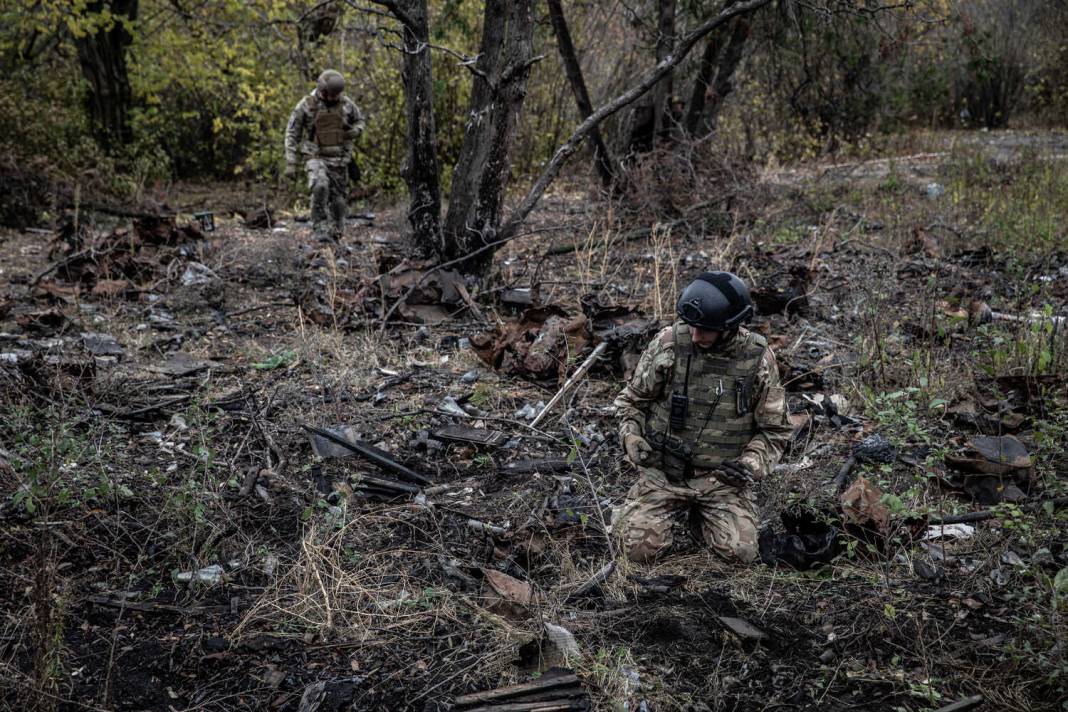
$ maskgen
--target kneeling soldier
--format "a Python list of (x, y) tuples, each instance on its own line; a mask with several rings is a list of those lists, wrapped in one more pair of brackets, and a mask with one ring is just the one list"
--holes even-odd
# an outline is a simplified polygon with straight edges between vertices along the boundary
[(755, 312), (745, 282), (729, 272), (705, 272), (683, 290), (677, 304), (678, 321), (661, 331), (646, 348), (634, 373), (614, 403), (621, 420), (620, 438), (627, 457), (640, 470), (640, 477), (629, 492), (616, 531), (621, 531), (627, 556), (634, 561), (648, 561), (671, 545), (673, 515), (695, 512), (703, 541), (722, 557), (748, 563), (757, 557), (757, 506), (751, 485), (764, 478), (778, 461), (792, 430), (787, 415), (785, 396), (774, 356), (763, 337), (742, 327)]

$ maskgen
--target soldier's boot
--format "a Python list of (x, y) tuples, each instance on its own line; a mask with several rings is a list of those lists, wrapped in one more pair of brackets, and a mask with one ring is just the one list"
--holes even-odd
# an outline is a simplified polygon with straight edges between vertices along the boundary
[(344, 195), (332, 195), (330, 203), (330, 235), (333, 240), (340, 241), (344, 234), (347, 208)]
[(345, 171), (334, 171), (330, 176), (330, 236), (340, 242), (345, 233), (345, 217), (349, 207), (345, 203)]
[(313, 236), (321, 241), (329, 239), (330, 221), (328, 213), (329, 187), (327, 183), (318, 181), (313, 183), (311, 190), (311, 217)]

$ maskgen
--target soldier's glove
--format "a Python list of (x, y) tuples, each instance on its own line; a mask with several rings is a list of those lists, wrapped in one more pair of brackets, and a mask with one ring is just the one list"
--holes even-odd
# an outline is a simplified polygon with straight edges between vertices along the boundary
[(646, 439), (640, 435), (633, 433), (628, 433), (623, 435), (622, 443), (628, 460), (634, 464), (640, 466), (647, 460), (652, 451), (652, 448)]
[(756, 480), (752, 472), (748, 466), (739, 461), (722, 463), (717, 469), (713, 471), (714, 476), (722, 483), (732, 487), (740, 488), (744, 488), (754, 483)]
[(292, 163), (287, 163), (286, 167), (283, 174), (286, 179), (292, 179), (296, 177), (298, 170), (296, 164)]

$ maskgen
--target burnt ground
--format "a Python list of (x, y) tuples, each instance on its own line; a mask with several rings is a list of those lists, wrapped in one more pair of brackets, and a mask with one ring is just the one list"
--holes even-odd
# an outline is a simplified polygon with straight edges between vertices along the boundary
[[(444, 709), (459, 694), (535, 679), (554, 664), (577, 672), (595, 709), (711, 709), (930, 710), (979, 693), (989, 709), (1060, 710), (1068, 696), (1064, 601), (1068, 586), (1063, 510), (1040, 502), (1064, 495), (1066, 409), (1064, 331), (1050, 316), (1066, 315), (1065, 167), (1045, 150), (987, 151), (969, 138), (920, 161), (882, 160), (860, 173), (819, 168), (756, 175), (715, 166), (678, 186), (682, 170), (663, 170), (637, 206), (606, 205), (572, 184), (545, 198), (526, 235), (501, 249), (487, 282), (468, 285), (473, 309), (441, 272), (412, 287), (427, 266), (408, 259), (396, 209), (353, 221), (342, 246), (319, 246), (289, 213), (271, 228), (248, 228), (202, 188), (176, 203), (220, 208), (214, 233), (184, 228), (192, 217), (135, 226), (84, 217), (60, 233), (10, 232), (0, 236), (0, 405), (0, 696), (10, 708), (160, 710)], [(619, 340), (538, 428), (522, 410), (548, 400), (613, 323), (664, 323), (678, 286), (705, 268), (731, 268), (757, 286), (764, 313), (754, 325), (774, 346), (800, 430), (774, 476), (758, 486), (765, 525), (779, 527), (779, 514), (803, 502), (837, 520), (838, 497), (829, 483), (860, 439), (878, 432), (894, 446), (897, 460), (853, 468), (879, 490), (866, 511), (885, 523), (843, 533), (833, 562), (802, 572), (783, 565), (728, 566), (700, 549), (681, 527), (673, 554), (648, 568), (621, 561), (604, 580), (585, 587), (615, 554), (605, 528), (634, 476), (615, 443), (611, 404), (640, 336)], [(423, 496), (390, 497), (365, 489), (365, 476), (394, 478), (359, 457), (318, 458), (300, 424), (344, 427), (434, 480)], [(1011, 433), (1029, 450), (1031, 468), (998, 478), (991, 493), (946, 465), (970, 437)], [(469, 345), (490, 346), (518, 320), (527, 298), (567, 328), (530, 327), (544, 336), (532, 361), (524, 338), (492, 368)], [(999, 505), (968, 539), (922, 543), (926, 518), (985, 508), (1012, 482), (1024, 499)], [(494, 447), (442, 441), (433, 432), (450, 424), (501, 431)], [(550, 643), (545, 622), (569, 630), (578, 649)], [(396, 309), (384, 331), (379, 317), (405, 292), (416, 305)], [(723, 617), (743, 619), (758, 631), (732, 629)]]

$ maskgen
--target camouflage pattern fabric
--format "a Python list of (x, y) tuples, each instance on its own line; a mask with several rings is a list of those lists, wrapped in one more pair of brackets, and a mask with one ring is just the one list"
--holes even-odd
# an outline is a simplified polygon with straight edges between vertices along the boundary
[[(743, 462), (760, 477), (766, 476), (778, 462), (793, 430), (788, 418), (785, 390), (781, 384), (776, 361), (771, 349), (767, 348), (755, 376), (754, 388), (756, 395), (754, 413), (757, 433), (742, 450), (739, 460)], [(672, 337), (673, 327), (666, 327), (652, 340), (643, 353), (632, 376), (614, 402), (620, 422), (620, 434), (630, 432), (647, 435), (645, 428), (648, 413), (653, 403), (670, 397), (669, 384), (673, 373), (675, 357)], [(740, 329), (735, 341), (742, 341), (747, 335), (747, 330)]]
[(323, 155), (315, 136), (315, 116), (322, 103), (315, 91), (298, 103), (290, 115), (285, 134), (285, 154), (287, 163), (295, 164), (303, 158), (311, 197), (311, 215), (314, 231), (321, 236), (329, 234), (337, 239), (343, 232), (346, 211), (347, 167), (356, 139), (364, 128), (364, 117), (359, 108), (347, 96), (340, 97), (343, 132), (341, 148), (334, 147), (326, 151), (332, 155)]
[(751, 491), (727, 486), (711, 475), (700, 476), (678, 485), (669, 483), (663, 473), (653, 468), (640, 468), (641, 475), (628, 494), (627, 501), (621, 512), (617, 531), (621, 531), (624, 550), (630, 560), (641, 563), (649, 562), (673, 543), (673, 519), (695, 512), (701, 537), (706, 545), (725, 559), (749, 563), (757, 558), (757, 513), (755, 497)]
[(306, 161), (305, 166), (311, 198), (311, 217), (313, 232), (320, 236), (325, 234), (335, 239), (339, 239), (343, 233), (347, 208), (346, 202), (347, 180), (347, 161), (328, 158), (313, 158)]
[[(673, 517), (694, 506), (700, 513), (703, 539), (717, 552), (724, 556), (747, 562), (755, 558), (757, 509), (753, 492), (728, 486), (706, 473), (682, 484), (670, 484), (662, 471), (639, 465), (641, 476), (629, 493), (617, 531), (621, 532), (628, 555), (636, 561), (645, 561), (671, 544), (671, 524)], [(750, 468), (758, 480), (770, 475), (792, 433), (788, 415), (785, 390), (781, 384), (774, 355), (767, 347), (754, 378), (756, 402), (754, 407), (755, 435), (742, 449), (738, 460)], [(620, 436), (630, 433), (646, 436), (646, 422), (653, 403), (670, 397), (670, 385), (675, 361), (672, 327), (667, 327), (652, 340), (644, 352), (634, 373), (614, 402), (620, 421)], [(742, 328), (735, 340), (743, 340), (748, 332)], [(730, 345), (717, 355), (732, 353)]]

